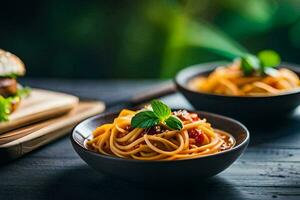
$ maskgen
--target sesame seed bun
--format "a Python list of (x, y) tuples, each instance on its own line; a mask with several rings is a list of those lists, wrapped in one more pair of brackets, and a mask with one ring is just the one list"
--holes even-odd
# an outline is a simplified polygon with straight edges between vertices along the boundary
[(25, 68), (24, 64), (21, 60), (20, 58), (19, 58), (15, 55), (9, 52), (0, 49), (0, 77), (4, 77), (13, 75), (22, 76), (25, 74)]

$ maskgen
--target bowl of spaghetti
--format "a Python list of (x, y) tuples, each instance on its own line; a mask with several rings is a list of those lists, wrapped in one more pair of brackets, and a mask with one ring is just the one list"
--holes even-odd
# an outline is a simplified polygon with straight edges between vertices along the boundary
[[(210, 177), (219, 173), (228, 167), (240, 156), (247, 146), (249, 141), (249, 133), (245, 126), (237, 121), (220, 115), (199, 111), (173, 110), (175, 111), (164, 109), (160, 110), (150, 107), (136, 111), (124, 109), (121, 112), (95, 116), (84, 121), (75, 127), (72, 134), (71, 139), (74, 149), (85, 162), (93, 168), (107, 175), (111, 175), (125, 180), (142, 183), (167, 183), (185, 181), (198, 181), (204, 178)], [(159, 115), (164, 112), (166, 115)]]
[(253, 73), (249, 75), (245, 75), (241, 69), (240, 62), (219, 62), (207, 63), (196, 65), (183, 69), (176, 75), (175, 80), (178, 89), (196, 109), (206, 110), (240, 119), (253, 120), (260, 118), (277, 118), (284, 117), (292, 113), (299, 104), (300, 100), (300, 69), (295, 65), (283, 63), (275, 69), (270, 70), (270, 74), (265, 74)]

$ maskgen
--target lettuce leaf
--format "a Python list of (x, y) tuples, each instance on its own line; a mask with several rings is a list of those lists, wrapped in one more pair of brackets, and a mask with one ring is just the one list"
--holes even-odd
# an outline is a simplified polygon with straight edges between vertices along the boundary
[(11, 108), (12, 110), (11, 104), (16, 101), (19, 101), (21, 97), (22, 98), (23, 98), (29, 95), (31, 90), (29, 87), (23, 87), (25, 88), (18, 89), (17, 93), (13, 96), (12, 96), (5, 98), (4, 97), (0, 95), (0, 122), (9, 121), (9, 115), (11, 112)]
[(27, 97), (30, 93), (31, 92), (31, 88), (29, 87), (23, 87), (19, 89), (18, 88), (17, 94), (14, 96), (18, 96), (22, 98), (23, 98)]
[(11, 98), (5, 98), (1, 96), (0, 97), (0, 119), (1, 123), (3, 121), (8, 121), (9, 119), (8, 117), (10, 113), (11, 107)]

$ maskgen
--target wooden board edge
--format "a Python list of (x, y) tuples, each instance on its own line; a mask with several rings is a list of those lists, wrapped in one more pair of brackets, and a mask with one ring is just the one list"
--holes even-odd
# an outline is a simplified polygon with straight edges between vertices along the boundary
[(31, 124), (48, 119), (54, 118), (67, 113), (79, 103), (79, 99), (77, 96), (65, 93), (48, 90), (40, 89), (36, 88), (32, 88), (32, 92), (33, 91), (44, 93), (51, 93), (52, 95), (57, 94), (61, 96), (64, 96), (68, 98), (69, 103), (70, 104), (66, 105), (57, 106), (54, 111), (54, 109), (46, 109), (41, 112), (32, 113), (25, 118), (15, 119), (17, 120), (12, 120), (8, 122), (4, 122), (7, 124), (1, 124), (0, 122), (0, 134), (4, 133), (11, 130), (26, 126), (27, 125)]
[(37, 133), (33, 135), (35, 136), (29, 135), (24, 137), (8, 143), (1, 145), (0, 146), (0, 164), (5, 163), (20, 157), (32, 151), (61, 137), (62, 137), (72, 130), (77, 124), (89, 117), (99, 114), (105, 110), (105, 104), (101, 102), (96, 102), (98, 103), (93, 110), (88, 111), (90, 112), (85, 113), (85, 115), (80, 117), (75, 117), (72, 121), (67, 124), (69, 125), (62, 127), (58, 127), (60, 126), (56, 125), (52, 127), (53, 131), (47, 135), (51, 137), (49, 137), (45, 136), (42, 131), (37, 131)]

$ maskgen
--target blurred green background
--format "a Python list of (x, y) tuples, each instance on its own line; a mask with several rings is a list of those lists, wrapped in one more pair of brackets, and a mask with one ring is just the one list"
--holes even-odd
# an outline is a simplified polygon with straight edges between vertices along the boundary
[(283, 60), (300, 64), (300, 0), (172, 0), (163, 0), (157, 1), (143, 0), (103, 1), (60, 0), (28, 1), (6, 1), (1, 3), (0, 22), (1, 26), (0, 37), (1, 48), (11, 51), (23, 59), (27, 67), (29, 77), (97, 78), (170, 78), (180, 69), (192, 64), (222, 59), (226, 52), (230, 51), (237, 55), (247, 51), (254, 53), (262, 49), (274, 49), (280, 53)]

